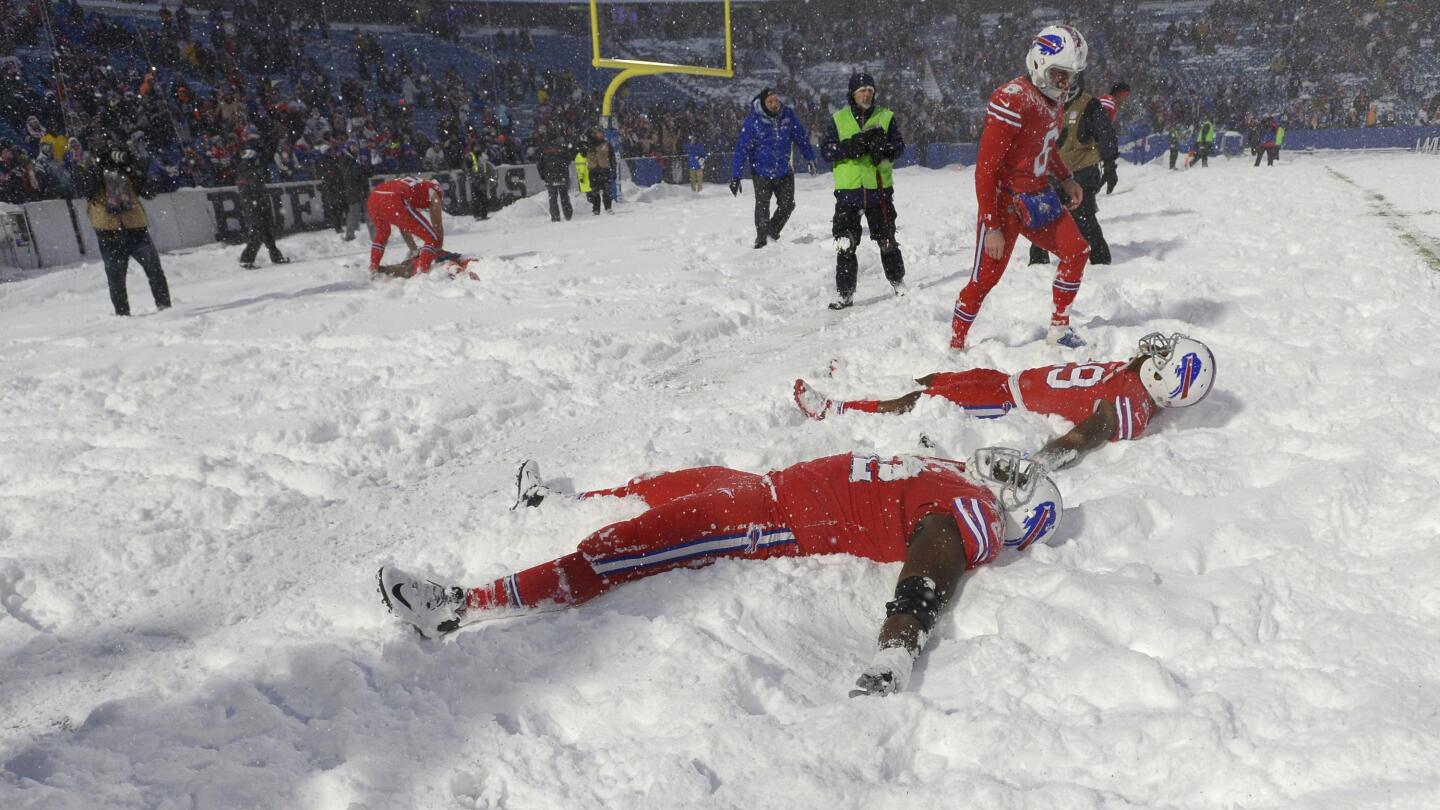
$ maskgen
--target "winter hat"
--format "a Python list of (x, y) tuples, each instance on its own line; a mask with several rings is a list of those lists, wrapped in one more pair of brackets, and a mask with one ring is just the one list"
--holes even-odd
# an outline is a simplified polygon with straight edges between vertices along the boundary
[(1113, 85), (1110, 90), (1110, 94), (1114, 95), (1122, 93), (1131, 93), (1131, 88), (1128, 82), (1120, 81)]
[(858, 72), (851, 75), (849, 82), (849, 93), (852, 97), (857, 90), (868, 87), (873, 90), (875, 89), (875, 82), (872, 75), (867, 72)]

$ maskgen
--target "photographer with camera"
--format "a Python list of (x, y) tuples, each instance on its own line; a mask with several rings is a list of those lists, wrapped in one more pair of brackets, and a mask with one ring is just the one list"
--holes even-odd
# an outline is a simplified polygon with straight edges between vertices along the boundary
[(148, 219), (140, 197), (154, 197), (148, 185), (143, 167), (136, 166), (129, 146), (121, 139), (109, 137), (79, 165), (75, 179), (77, 197), (86, 200), (87, 214), (96, 233), (107, 278), (112, 303), (117, 316), (130, 316), (126, 279), (130, 258), (135, 258), (146, 274), (157, 310), (164, 310), (171, 306), (170, 294), (159, 256), (148, 230)]

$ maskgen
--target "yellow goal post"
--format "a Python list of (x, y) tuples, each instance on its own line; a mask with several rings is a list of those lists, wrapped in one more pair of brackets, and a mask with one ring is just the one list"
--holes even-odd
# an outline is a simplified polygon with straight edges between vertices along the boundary
[(639, 60), (607, 58), (602, 54), (601, 45), (599, 0), (589, 0), (591, 32), (593, 55), (591, 64), (597, 68), (606, 68), (620, 70), (609, 83), (603, 98), (601, 114), (601, 126), (609, 126), (614, 96), (623, 83), (632, 77), (669, 73), (730, 78), (734, 75), (730, 0), (721, 0), (724, 13), (724, 67), (711, 67)]

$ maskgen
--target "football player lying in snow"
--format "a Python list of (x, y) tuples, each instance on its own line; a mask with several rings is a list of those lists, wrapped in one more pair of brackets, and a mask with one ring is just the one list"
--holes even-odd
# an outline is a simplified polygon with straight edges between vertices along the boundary
[(1070, 431), (1049, 441), (1034, 458), (1053, 471), (1075, 464), (1083, 454), (1109, 441), (1139, 438), (1149, 424), (1155, 408), (1185, 408), (1204, 399), (1213, 386), (1216, 368), (1213, 353), (1205, 344), (1181, 334), (1152, 333), (1140, 339), (1138, 354), (1129, 360), (1100, 363), (1072, 363), (1029, 369), (1014, 375), (991, 369), (935, 373), (915, 380), (926, 388), (893, 399), (837, 401), (825, 396), (803, 380), (795, 381), (794, 398), (801, 411), (815, 420), (852, 410), (872, 413), (899, 414), (909, 412), (922, 396), (939, 396), (960, 405), (968, 414), (980, 418), (996, 418), (1016, 409), (1061, 417), (1075, 424)]
[(423, 273), (427, 274), (438, 268), (453, 278), (463, 274), (473, 280), (480, 280), (476, 272), (469, 269), (469, 265), (477, 259), (466, 257), (456, 253), (440, 250), (435, 252), (432, 262), (426, 264), (424, 270), (420, 269), (420, 258), (418, 254), (410, 256), (402, 264), (390, 265), (379, 265), (371, 272), (402, 278), (409, 278)]
[[(681, 567), (697, 568), (722, 557), (748, 559), (843, 553), (882, 562), (902, 562), (893, 601), (887, 602), (876, 655), (858, 680), (854, 694), (886, 694), (903, 689), (928, 634), (965, 570), (1054, 537), (1063, 511), (1060, 494), (1043, 468), (1009, 448), (984, 448), (967, 462), (910, 456), (885, 459), (855, 454), (824, 457), (760, 475), (719, 467), (703, 467), (638, 478), (619, 488), (587, 492), (574, 497), (638, 497), (649, 507), (642, 515), (601, 528), (580, 542), (576, 552), (471, 589), (445, 585), (387, 566), (379, 570), (380, 593), (388, 609), (428, 637), (442, 636), (470, 623), (568, 607), (588, 601), (621, 584)], [(536, 463), (527, 460), (519, 470), (516, 505), (536, 506), (553, 492), (542, 483)]]

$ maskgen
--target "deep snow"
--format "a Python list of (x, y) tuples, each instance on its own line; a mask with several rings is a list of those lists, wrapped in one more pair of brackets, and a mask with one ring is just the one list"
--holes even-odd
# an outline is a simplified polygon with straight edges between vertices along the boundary
[(112, 318), (97, 264), (0, 283), (0, 808), (814, 807), (1201, 808), (1440, 807), (1440, 565), (1434, 552), (1440, 525), (1437, 269), (1421, 250), (1440, 251), (1439, 158), (1409, 154), (1287, 155), (1271, 170), (1219, 159), (1206, 171), (1122, 166), (1120, 191), (1100, 203), (1117, 264), (1088, 271), (1074, 314), (1093, 358), (1123, 358), (1145, 331), (1189, 331), (1217, 351), (1217, 390), (1195, 410), (1164, 414), (1141, 441), (1108, 446), (1057, 478), (1070, 506), (1059, 545), (968, 576), (905, 694), (882, 700), (844, 697), (870, 653), (897, 568), (843, 557), (723, 564), (647, 579), (573, 611), (477, 626), (447, 643), (424, 643), (386, 615), (374, 590), (374, 569), (386, 560), (471, 585), (566, 552), (589, 531), (640, 508), (612, 500), (509, 511), (514, 464), (535, 456), (548, 476), (581, 487), (613, 485), (644, 471), (717, 463), (757, 471), (849, 449), (916, 453), (922, 431), (959, 456), (984, 443), (1036, 447), (1064, 423), (1027, 414), (977, 422), (934, 400), (904, 418), (857, 415), (805, 422), (788, 396), (797, 375), (841, 396), (903, 393), (920, 373), (981, 365), (1017, 370), (1077, 355), (1043, 344), (1052, 272), (1016, 260), (979, 317), (968, 353), (947, 350), (950, 307), (970, 268), (975, 204), (970, 170), (899, 172), (899, 220), (912, 294), (893, 300), (867, 242), (856, 309), (832, 314), (829, 181), (801, 177), (796, 215), (779, 246), (751, 250), (751, 191), (632, 190), (617, 214), (551, 225), (538, 198), (518, 203), (488, 223), (457, 223), (447, 246), (483, 256), (480, 281), (368, 281), (360, 249), (324, 233), (283, 240), (296, 265), (241, 272), (232, 247), (165, 257), (176, 308), (155, 315), (138, 268), (129, 279), (135, 318)]

